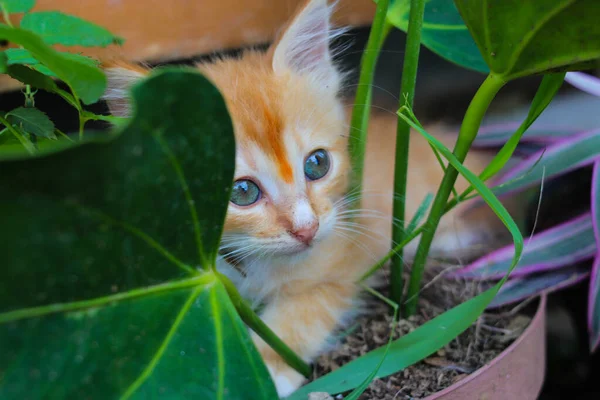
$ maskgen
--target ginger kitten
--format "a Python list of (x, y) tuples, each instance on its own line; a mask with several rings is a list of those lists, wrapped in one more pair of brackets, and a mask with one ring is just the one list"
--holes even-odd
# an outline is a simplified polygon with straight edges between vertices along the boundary
[[(236, 140), (236, 161), (233, 191), (226, 218), (219, 268), (231, 278), (243, 294), (253, 302), (265, 304), (261, 317), (288, 345), (309, 363), (326, 347), (327, 340), (345, 315), (353, 309), (358, 291), (355, 282), (390, 246), (392, 190), (396, 119), (394, 115), (374, 115), (370, 126), (362, 208), (356, 211), (347, 208), (354, 195), (349, 192), (348, 117), (349, 109), (338, 96), (344, 77), (334, 66), (329, 48), (330, 38), (340, 32), (330, 28), (331, 7), (326, 0), (311, 0), (300, 8), (280, 37), (267, 52), (248, 51), (238, 58), (225, 58), (212, 63), (198, 65), (198, 69), (218, 87), (224, 97), (233, 120)], [(498, 230), (498, 224), (486, 214), (468, 218), (477, 218), (476, 225), (461, 215), (459, 207), (444, 218), (433, 247), (433, 253), (461, 258), (479, 242), (485, 245)], [(419, 135), (412, 135), (407, 206), (409, 219), (427, 193), (435, 193), (443, 173), (427, 144)], [(110, 85), (105, 97), (114, 115), (128, 116), (128, 87), (148, 71), (135, 66), (119, 65), (106, 69)], [(281, 396), (288, 395), (303, 383), (304, 378), (287, 365), (259, 337), (253, 336)], [(471, 154), (467, 164), (473, 171), (480, 171), (489, 159), (486, 154)], [(441, 138), (451, 147), (454, 139), (441, 134)], [(461, 181), (458, 188), (466, 188), (466, 183)], [(415, 242), (407, 253), (414, 251)]]

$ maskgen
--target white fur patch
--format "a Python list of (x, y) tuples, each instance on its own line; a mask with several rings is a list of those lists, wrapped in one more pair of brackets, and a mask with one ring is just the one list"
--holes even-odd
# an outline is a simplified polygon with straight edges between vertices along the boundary
[(274, 382), (279, 396), (282, 397), (286, 397), (292, 393), (296, 388), (292, 383), (289, 378), (283, 375), (279, 375), (275, 377)]
[(314, 213), (310, 204), (306, 199), (302, 199), (297, 202), (294, 211), (294, 227), (298, 229), (304, 227), (311, 225), (315, 220)]

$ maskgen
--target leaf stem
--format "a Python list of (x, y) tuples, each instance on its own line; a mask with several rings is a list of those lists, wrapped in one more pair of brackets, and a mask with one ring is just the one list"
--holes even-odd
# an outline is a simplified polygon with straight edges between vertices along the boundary
[[(421, 33), (424, 14), (425, 0), (410, 0), (410, 10), (401, 85), (400, 102), (404, 102), (411, 108), (413, 106), (420, 50)], [(395, 161), (394, 184), (393, 217), (401, 224), (393, 224), (392, 237), (392, 243), (399, 243), (403, 241), (405, 234), (405, 209), (408, 166), (408, 157), (410, 134), (410, 126), (398, 117), (397, 128)], [(390, 298), (398, 304), (402, 304), (402, 295), (404, 285), (403, 278), (403, 250), (402, 248), (392, 256)]]
[(79, 140), (81, 140), (83, 139), (84, 129), (85, 124), (87, 121), (87, 120), (80, 111), (79, 116)]
[[(376, 12), (367, 43), (366, 48), (362, 55), (360, 73), (352, 115), (349, 139), (349, 149), (353, 173), (352, 178), (352, 186), (356, 189), (357, 193), (361, 192), (364, 165), (365, 149), (367, 137), (367, 131), (372, 94), (372, 82), (374, 77), (375, 69), (380, 49), (389, 30), (386, 23), (386, 15), (389, 4), (389, 0), (378, 0), (377, 5)], [(360, 201), (359, 197), (356, 202)]]
[(229, 296), (237, 311), (246, 325), (247, 325), (255, 332), (290, 366), (307, 378), (312, 374), (311, 367), (306, 363), (275, 334), (260, 318), (252, 309), (241, 296), (231, 281), (223, 274), (217, 272), (218, 276), (225, 287)]
[[(458, 171), (450, 164), (445, 173), (435, 198), (428, 218), (424, 225), (423, 233), (421, 237), (412, 268), (407, 296), (406, 313), (409, 317), (415, 313), (418, 301), (418, 294), (420, 290), (423, 272), (434, 235), (446, 207), (448, 199), (458, 175)], [(454, 148), (453, 153), (460, 163), (464, 162), (472, 143), (478, 132), (482, 120), (492, 100), (506, 82), (493, 74), (489, 74), (473, 98), (465, 114), (459, 133), (458, 139)]]

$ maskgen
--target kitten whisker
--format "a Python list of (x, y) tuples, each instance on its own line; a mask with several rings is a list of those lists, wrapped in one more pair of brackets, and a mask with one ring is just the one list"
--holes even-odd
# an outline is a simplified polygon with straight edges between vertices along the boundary
[(373, 261), (377, 261), (377, 257), (363, 244), (355, 238), (343, 232), (338, 231), (340, 230), (335, 229), (334, 232), (341, 237), (346, 239), (348, 240), (364, 251)]

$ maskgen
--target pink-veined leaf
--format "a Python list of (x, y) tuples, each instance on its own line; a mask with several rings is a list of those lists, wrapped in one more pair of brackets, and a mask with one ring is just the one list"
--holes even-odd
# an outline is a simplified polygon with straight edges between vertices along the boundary
[[(524, 249), (521, 259), (512, 273), (511, 277), (521, 276), (559, 268), (593, 257), (597, 250), (593, 226), (589, 212), (567, 222), (541, 232), (526, 240)], [(448, 275), (468, 279), (498, 279), (504, 276), (509, 269), (514, 252), (514, 247), (510, 245), (495, 251), (477, 260), (471, 264), (459, 270)]]
[(589, 265), (580, 266), (582, 265), (548, 271), (533, 275), (509, 280), (502, 288), (487, 308), (491, 309), (518, 302), (543, 293), (547, 294), (570, 286), (580, 282), (588, 277), (590, 273)]
[(595, 161), (592, 182), (591, 199), (592, 221), (595, 238), (597, 246), (597, 254), (592, 269), (589, 291), (588, 318), (588, 323), (590, 338), (590, 346), (593, 351), (600, 345), (600, 161)]
[(592, 95), (600, 97), (600, 78), (598, 78), (588, 74), (580, 72), (568, 72), (566, 75), (565, 80), (573, 86), (583, 91)]
[[(600, 128), (572, 136), (555, 143), (533, 154), (497, 178), (494, 183), (495, 186), (506, 184), (493, 190), (496, 195), (504, 195), (508, 193), (522, 190), (537, 185), (544, 179), (548, 179), (565, 174), (578, 168), (589, 165), (600, 159)], [(504, 184), (512, 180), (513, 182)]]

